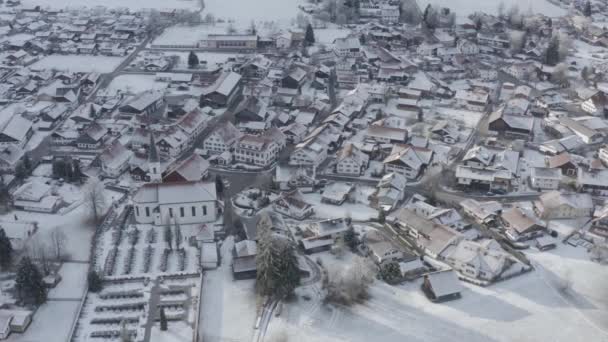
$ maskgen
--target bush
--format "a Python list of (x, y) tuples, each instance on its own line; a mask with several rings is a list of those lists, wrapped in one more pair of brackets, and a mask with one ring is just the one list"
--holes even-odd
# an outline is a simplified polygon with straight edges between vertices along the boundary
[(96, 293), (101, 291), (103, 287), (103, 284), (101, 276), (97, 271), (93, 270), (91, 270), (88, 274), (88, 287), (89, 291)]
[(325, 282), (326, 292), (325, 302), (349, 306), (354, 304), (363, 302), (369, 298), (369, 286), (373, 281), (373, 270), (368, 261), (362, 258), (357, 258), (351, 266), (341, 272), (337, 272), (330, 276), (327, 273)]
[(402, 279), (401, 271), (398, 262), (391, 262), (385, 263), (380, 267), (379, 277), (389, 284), (393, 285), (399, 283)]

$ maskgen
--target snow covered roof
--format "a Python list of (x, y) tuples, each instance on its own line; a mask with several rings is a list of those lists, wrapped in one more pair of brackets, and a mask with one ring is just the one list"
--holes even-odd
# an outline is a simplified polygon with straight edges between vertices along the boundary
[(207, 183), (193, 181), (189, 182), (169, 183), (160, 183), (146, 184), (139, 188), (133, 197), (133, 202), (136, 203), (174, 204), (187, 203), (207, 202), (217, 200), (215, 183)]
[(224, 75), (217, 85), (215, 91), (221, 95), (228, 96), (238, 84), (242, 78), (240, 74), (234, 72), (230, 72)]
[(451, 270), (429, 273), (427, 278), (431, 285), (434, 294), (437, 298), (457, 293), (459, 293), (464, 289), (458, 278), (455, 272)]
[(5, 122), (1, 129), (1, 133), (19, 142), (24, 141), (32, 127), (32, 122), (19, 115), (15, 114), (10, 119)]

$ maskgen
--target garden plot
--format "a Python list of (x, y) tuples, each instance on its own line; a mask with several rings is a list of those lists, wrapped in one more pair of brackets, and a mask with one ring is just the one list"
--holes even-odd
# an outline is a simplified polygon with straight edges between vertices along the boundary
[(43, 58), (31, 66), (31, 69), (36, 70), (50, 70), (54, 69), (62, 71), (79, 72), (88, 72), (109, 73), (114, 71), (124, 59), (123, 57), (96, 56), (86, 55), (50, 55)]
[(111, 95), (116, 94), (117, 92), (137, 94), (138, 93), (149, 90), (159, 90), (167, 88), (168, 84), (164, 82), (159, 82), (155, 80), (156, 76), (152, 75), (127, 74), (117, 76), (104, 91)]

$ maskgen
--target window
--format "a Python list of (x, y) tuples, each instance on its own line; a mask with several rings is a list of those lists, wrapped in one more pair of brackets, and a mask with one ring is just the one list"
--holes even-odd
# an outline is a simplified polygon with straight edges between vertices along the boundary
[(184, 217), (185, 216), (185, 212), (184, 207), (180, 207), (180, 217)]
[(191, 209), (192, 209), (192, 216), (196, 216), (196, 209), (193, 205)]
[(203, 215), (207, 215), (207, 210), (206, 206), (202, 206), (203, 214)]
[(146, 216), (149, 217), (150, 216), (150, 212), (149, 207), (145, 207)]
[(169, 215), (172, 219), (173, 217), (173, 208), (169, 208)]
[(139, 207), (137, 206), (135, 207), (136, 211), (136, 216), (139, 216), (140, 215), (139, 211)]

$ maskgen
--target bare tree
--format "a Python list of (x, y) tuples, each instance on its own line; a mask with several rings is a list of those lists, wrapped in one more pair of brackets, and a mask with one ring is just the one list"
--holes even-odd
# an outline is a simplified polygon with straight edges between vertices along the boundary
[(351, 305), (366, 300), (369, 296), (368, 292), (369, 286), (374, 280), (375, 271), (369, 260), (360, 257), (356, 257), (351, 266), (342, 270), (336, 270), (330, 273), (326, 274), (326, 278), (324, 278), (324, 282), (326, 293), (325, 301), (343, 305)]
[(27, 253), (30, 258), (35, 261), (38, 262), (44, 275), (50, 274), (51, 266), (50, 249), (48, 244), (40, 237), (42, 236), (38, 236), (32, 239), (31, 239), (27, 248)]
[(84, 204), (89, 208), (91, 216), (95, 223), (99, 223), (99, 221), (103, 213), (105, 206), (105, 196), (103, 190), (103, 186), (101, 182), (94, 180), (87, 187), (84, 192)]
[(50, 241), (54, 255), (56, 260), (60, 260), (64, 257), (63, 253), (66, 243), (67, 237), (61, 228), (58, 227), (52, 231), (50, 235)]

